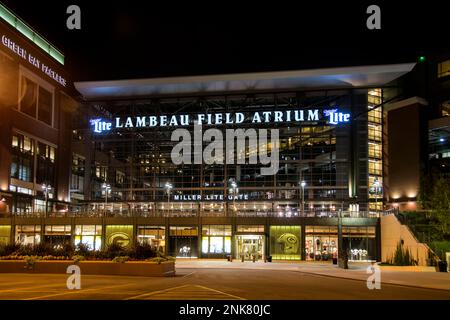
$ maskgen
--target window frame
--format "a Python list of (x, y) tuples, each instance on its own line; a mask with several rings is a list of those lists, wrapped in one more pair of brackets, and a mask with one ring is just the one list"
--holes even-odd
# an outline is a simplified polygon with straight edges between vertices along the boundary
[[(19, 65), (18, 90), (18, 104), (17, 102), (18, 109), (17, 109), (20, 113), (52, 128), (54, 128), (55, 122), (55, 87), (50, 84), (42, 79), (38, 76), (24, 67)], [(36, 108), (36, 113), (33, 117), (21, 110), (22, 83), (22, 78), (26, 78), (33, 82), (37, 85)], [(46, 121), (39, 120), (39, 94), (40, 88), (42, 88), (49, 92), (52, 96), (51, 101), (51, 122), (49, 125)]]

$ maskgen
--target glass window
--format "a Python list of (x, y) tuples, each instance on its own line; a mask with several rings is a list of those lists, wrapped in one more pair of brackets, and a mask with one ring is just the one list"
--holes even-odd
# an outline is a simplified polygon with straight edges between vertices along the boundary
[(39, 87), (39, 93), (38, 114), (38, 119), (48, 124), (48, 125), (52, 125), (52, 113), (53, 103), (52, 99), (53, 99), (52, 93), (48, 91), (41, 87)]
[(337, 258), (338, 248), (338, 232), (337, 227), (319, 226), (306, 226), (305, 243), (305, 254), (306, 260), (327, 261), (333, 258)]
[(39, 225), (17, 225), (16, 228), (16, 235), (15, 233), (16, 242), (21, 244), (24, 245), (32, 245), (39, 244), (41, 240), (41, 236), (40, 234), (41, 230), (41, 226)]
[(240, 232), (245, 233), (243, 232), (252, 233), (260, 233), (264, 232), (264, 225), (238, 225), (237, 228), (237, 232)]
[(450, 60), (446, 60), (438, 64), (438, 77), (444, 77), (450, 75)]
[(101, 250), (101, 243), (102, 225), (76, 225), (75, 230), (75, 245), (84, 244), (91, 250)]
[(53, 111), (53, 93), (43, 88), (33, 81), (22, 75), (21, 80), (21, 88), (20, 111), (49, 125), (52, 125)]
[(138, 230), (137, 235), (137, 239), (139, 243), (144, 244), (148, 244), (152, 246), (157, 247), (160, 251), (165, 252), (165, 226), (138, 226), (137, 229)]
[(21, 92), (22, 94), (20, 104), (20, 111), (31, 116), (35, 118), (36, 117), (37, 103), (37, 84), (25, 77), (22, 77), (21, 88)]

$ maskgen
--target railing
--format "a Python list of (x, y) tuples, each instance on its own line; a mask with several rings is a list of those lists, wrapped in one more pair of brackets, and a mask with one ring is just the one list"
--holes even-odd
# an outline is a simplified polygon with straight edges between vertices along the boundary
[(206, 212), (171, 210), (149, 211), (130, 211), (114, 212), (102, 210), (88, 211), (78, 212), (74, 211), (70, 212), (34, 212), (6, 213), (0, 216), (4, 218), (10, 217), (25, 218), (92, 218), (127, 217), (140, 217), (145, 218), (160, 217), (162, 218), (169, 217), (254, 217), (289, 218), (339, 218), (339, 216), (342, 218), (377, 218), (386, 213), (383, 212), (369, 212), (365, 211), (353, 212), (349, 211), (339, 212), (311, 211), (306, 211), (302, 213), (281, 213), (277, 211), (257, 211), (237, 212), (231, 211), (227, 212)]

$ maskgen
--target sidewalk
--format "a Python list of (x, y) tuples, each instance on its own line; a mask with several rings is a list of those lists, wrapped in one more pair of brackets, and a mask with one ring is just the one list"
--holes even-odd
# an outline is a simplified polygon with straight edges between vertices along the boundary
[[(366, 270), (370, 263), (366, 263), (350, 262), (347, 270), (338, 268), (337, 266), (330, 263), (312, 262), (299, 261), (295, 262), (279, 262), (265, 263), (261, 261), (255, 262), (243, 262), (235, 260), (232, 262), (220, 259), (177, 259), (176, 264), (176, 269), (191, 268), (195, 269), (200, 268), (204, 269), (211, 268), (234, 269), (276, 270), (293, 271), (323, 276), (350, 279), (361, 281), (366, 281), (369, 275)], [(387, 284), (394, 284), (398, 285), (416, 287), (446, 290), (450, 291), (450, 273), (428, 272), (406, 271), (390, 270), (381, 268), (381, 282)]]

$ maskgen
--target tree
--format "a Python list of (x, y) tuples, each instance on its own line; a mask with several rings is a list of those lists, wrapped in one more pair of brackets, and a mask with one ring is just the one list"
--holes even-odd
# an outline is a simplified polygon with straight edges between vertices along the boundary
[(449, 233), (450, 219), (450, 179), (440, 176), (435, 181), (430, 198), (430, 204), (432, 217), (437, 221), (437, 229), (442, 237), (444, 237)]

